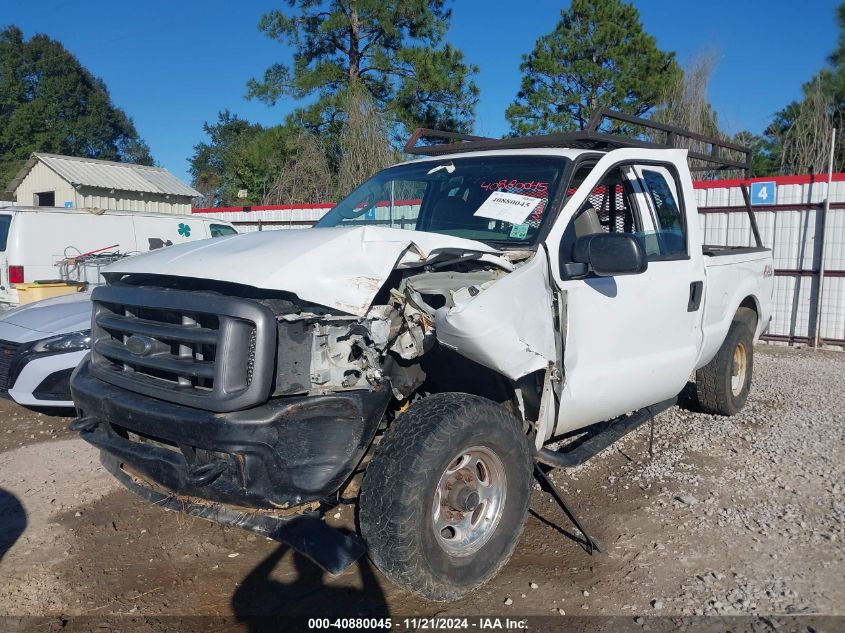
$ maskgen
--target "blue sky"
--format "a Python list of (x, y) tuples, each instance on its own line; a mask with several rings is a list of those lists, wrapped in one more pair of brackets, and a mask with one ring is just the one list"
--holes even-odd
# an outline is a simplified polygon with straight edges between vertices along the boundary
[[(87, 68), (105, 80), (115, 102), (131, 116), (158, 163), (187, 180), (188, 161), (194, 145), (203, 139), (202, 122), (214, 120), (219, 110), (228, 109), (249, 120), (270, 124), (281, 121), (294, 104), (284, 103), (271, 107), (244, 99), (246, 79), (260, 74), (273, 62), (290, 60), (290, 51), (257, 31), (258, 18), (269, 9), (287, 4), (268, 0), (185, 0), (129, 2), (114, 0), (0, 0), (0, 25), (17, 24), (28, 37), (41, 31), (62, 42)], [(812, 0), (797, 7), (794, 0), (749, 1), (636, 0), (644, 26), (663, 49), (676, 51), (681, 62), (703, 52), (712, 52), (718, 60), (709, 94), (725, 131), (762, 131), (773, 113), (800, 95), (800, 86), (822, 66), (835, 44), (837, 32), (834, 16), (838, 0)], [(455, 0), (449, 41), (463, 49), (468, 60), (480, 67), (476, 133), (500, 136), (509, 130), (503, 114), (519, 88), (521, 55), (531, 50), (537, 37), (550, 31), (568, 2), (541, 0), (519, 3), (502, 0)]]

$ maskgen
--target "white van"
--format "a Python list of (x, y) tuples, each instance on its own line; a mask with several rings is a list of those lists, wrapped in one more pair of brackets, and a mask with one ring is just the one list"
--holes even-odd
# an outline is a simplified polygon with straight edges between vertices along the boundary
[(238, 233), (230, 223), (218, 219), (184, 215), (160, 214), (110, 210), (71, 210), (63, 208), (25, 207), (0, 207), (0, 303), (18, 304), (19, 300), (15, 284), (60, 279), (59, 263), (66, 258), (94, 252), (118, 253), (126, 255), (140, 253), (175, 244)]

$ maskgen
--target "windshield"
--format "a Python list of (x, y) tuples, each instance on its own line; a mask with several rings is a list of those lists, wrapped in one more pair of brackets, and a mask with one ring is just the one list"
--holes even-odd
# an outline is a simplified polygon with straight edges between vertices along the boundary
[(557, 156), (520, 156), (472, 157), (439, 161), (428, 161), (405, 164), (382, 171), (360, 186), (330, 211), (316, 224), (316, 228), (342, 226), (381, 226), (438, 233), (508, 246), (526, 246), (534, 242), (548, 214), (546, 210), (554, 195), (568, 160)]

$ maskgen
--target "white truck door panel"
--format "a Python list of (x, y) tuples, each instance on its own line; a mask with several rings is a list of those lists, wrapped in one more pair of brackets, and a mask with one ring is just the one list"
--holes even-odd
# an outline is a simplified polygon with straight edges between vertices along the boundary
[(623, 414), (641, 407), (645, 403), (656, 403), (677, 395), (685, 386), (698, 354), (699, 312), (688, 312), (689, 288), (693, 275), (688, 261), (676, 267), (677, 262), (651, 262), (647, 271), (640, 275), (588, 279), (565, 282), (563, 287), (567, 292), (567, 335), (565, 343), (564, 366), (565, 383), (562, 395), (557, 433)]
[[(567, 318), (564, 348), (564, 376), (556, 433), (560, 433), (614, 417), (677, 395), (683, 388), (695, 366), (701, 344), (701, 302), (695, 310), (690, 305), (692, 283), (703, 282), (703, 264), (697, 247), (690, 249), (686, 243), (697, 244), (682, 220), (684, 211), (673, 172), (665, 168), (634, 164), (618, 166), (618, 185), (602, 188), (612, 170), (604, 169), (597, 178), (589, 177), (582, 187), (588, 187), (589, 196), (573, 196), (572, 205), (565, 208), (571, 220), (588, 205), (597, 208), (596, 204), (614, 205), (595, 193), (615, 191), (616, 205), (631, 209), (609, 215), (610, 208), (600, 214), (607, 229), (638, 233), (649, 257), (649, 267), (643, 274), (556, 281), (565, 293)], [(626, 192), (625, 202), (619, 202), (623, 186)], [(629, 150), (620, 150), (610, 154), (624, 154)], [(603, 158), (595, 171), (602, 169)]]

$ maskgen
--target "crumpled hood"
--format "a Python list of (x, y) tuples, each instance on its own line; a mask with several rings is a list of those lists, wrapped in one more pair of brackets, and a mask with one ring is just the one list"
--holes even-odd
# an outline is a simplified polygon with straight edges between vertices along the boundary
[[(303, 300), (360, 316), (364, 315), (378, 291), (395, 268), (419, 266), (437, 255), (473, 253), (499, 255), (500, 251), (477, 241), (439, 234), (372, 226), (266, 231), (180, 244), (118, 261), (105, 269), (107, 273), (146, 273), (231, 282), (269, 290), (291, 292)], [(508, 261), (496, 257), (500, 266), (509, 268)]]
[(21, 306), (5, 313), (0, 318), (0, 324), (6, 324), (46, 334), (60, 334), (90, 329), (92, 309), (90, 292), (82, 292), (51, 298)]

